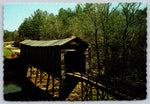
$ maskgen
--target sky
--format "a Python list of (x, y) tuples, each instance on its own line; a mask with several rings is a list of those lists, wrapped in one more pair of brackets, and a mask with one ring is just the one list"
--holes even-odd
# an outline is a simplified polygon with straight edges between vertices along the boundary
[(58, 3), (51, 4), (53, 3), (49, 4), (35, 4), (31, 3), (33, 4), (5, 4), (4, 7), (4, 30), (15, 31), (13, 30), (18, 30), (18, 28), (22, 22), (23, 22), (25, 18), (27, 18), (33, 14), (35, 10), (36, 11), (38, 9), (43, 10), (41, 11), (45, 11), (45, 9), (48, 13), (52, 13), (56, 15), (57, 15), (60, 8), (68, 9), (69, 8), (74, 9), (76, 5), (75, 3), (71, 3), (67, 4), (68, 3), (62, 3), (62, 4), (60, 3), (56, 4)]
[[(47, 11), (48, 13), (52, 13), (56, 15), (58, 14), (60, 8), (62, 8), (66, 9), (71, 8), (72, 10), (75, 9), (76, 3), (55, 3), (45, 4), (39, 3), (37, 4), (30, 3), (26, 4), (5, 4), (4, 7), (4, 28), (2, 29), (12, 31), (18, 30), (18, 28), (22, 22), (23, 22), (25, 18), (28, 18), (32, 14), (38, 9), (42, 10), (43, 11)], [(146, 4), (142, 4), (141, 7), (142, 8), (146, 7)], [(114, 5), (116, 5), (115, 3)]]

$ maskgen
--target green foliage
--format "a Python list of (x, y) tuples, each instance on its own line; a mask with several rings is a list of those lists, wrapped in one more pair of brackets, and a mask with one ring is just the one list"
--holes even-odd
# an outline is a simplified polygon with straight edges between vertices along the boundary
[(40, 35), (43, 34), (43, 30), (45, 33), (45, 24), (43, 24), (47, 22), (46, 19), (47, 15), (48, 17), (48, 13), (46, 11), (44, 12), (38, 9), (39, 10), (36, 10), (32, 16), (28, 18), (26, 18), (22, 24), (20, 26), (18, 32), (19, 30), (19, 35), (24, 38), (27, 37), (25, 38), (36, 39), (40, 39)]
[(19, 36), (18, 31), (14, 30), (16, 31), (11, 32), (7, 30), (4, 30), (4, 36), (3, 37), (4, 41), (11, 41), (17, 39), (15, 38)]
[(4, 54), (3, 55), (4, 58), (11, 58), (9, 56), (15, 53), (13, 52), (12, 51), (7, 49), (7, 48), (4, 47), (3, 50)]

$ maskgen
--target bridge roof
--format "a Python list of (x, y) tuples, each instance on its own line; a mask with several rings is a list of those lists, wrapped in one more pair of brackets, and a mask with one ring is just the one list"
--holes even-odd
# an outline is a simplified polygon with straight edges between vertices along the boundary
[(77, 43), (71, 43), (74, 44), (79, 45), (83, 44), (87, 46), (89, 45), (87, 43), (83, 41), (79, 38), (75, 36), (71, 36), (73, 37), (63, 39), (51, 40), (25, 40), (21, 42), (20, 43), (24, 45), (38, 47), (45, 47), (56, 46), (60, 46), (64, 45), (73, 41)]

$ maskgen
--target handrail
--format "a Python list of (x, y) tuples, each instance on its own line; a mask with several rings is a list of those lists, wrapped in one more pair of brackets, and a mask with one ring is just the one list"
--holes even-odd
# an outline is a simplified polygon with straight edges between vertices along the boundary
[[(130, 97), (130, 99), (136, 99), (134, 98), (138, 96), (139, 97), (143, 97), (143, 96), (138, 94), (134, 92), (123, 88), (124, 87), (117, 86), (109, 82), (105, 83), (105, 82), (99, 79), (100, 80), (97, 80), (98, 78), (92, 76), (91, 74), (87, 73), (83, 73), (82, 75), (82, 79), (87, 80), (85, 81), (91, 81), (97, 83), (95, 82), (99, 83), (104, 87), (105, 85), (105, 89), (107, 86), (107, 90), (110, 90), (116, 92), (114, 91), (118, 91), (115, 93), (118, 93), (120, 95), (121, 93), (122, 97), (124, 95)], [(75, 73), (74, 72), (73, 77), (81, 77), (81, 74), (79, 73)], [(71, 75), (71, 73), (66, 73), (67, 75)], [(88, 79), (89, 76), (89, 80)]]

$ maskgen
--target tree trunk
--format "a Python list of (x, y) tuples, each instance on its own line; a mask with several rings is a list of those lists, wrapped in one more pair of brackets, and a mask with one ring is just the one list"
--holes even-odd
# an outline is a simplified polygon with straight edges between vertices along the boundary
[(97, 33), (98, 29), (95, 29), (95, 40), (96, 48), (97, 58), (98, 62), (97, 60), (98, 68), (98, 77), (100, 77), (100, 65), (99, 52), (98, 44), (97, 37)]
[(128, 27), (128, 22), (126, 20), (126, 26), (123, 36), (122, 40), (123, 38), (123, 66), (122, 67), (121, 80), (123, 84), (124, 78), (124, 76), (126, 63), (125, 60), (126, 62), (126, 43), (125, 42), (127, 34), (126, 35)]

